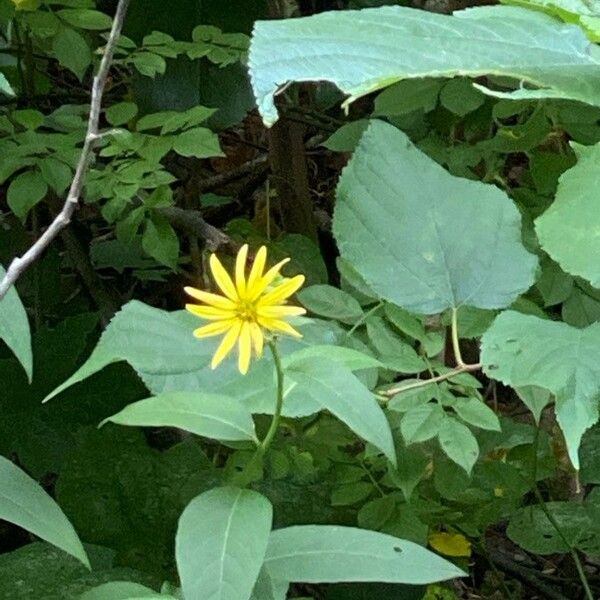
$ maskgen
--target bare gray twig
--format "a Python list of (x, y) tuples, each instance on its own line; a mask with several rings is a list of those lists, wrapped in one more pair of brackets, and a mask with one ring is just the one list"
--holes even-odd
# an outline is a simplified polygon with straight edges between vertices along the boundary
[(90, 111), (86, 135), (72, 182), (62, 209), (48, 228), (30, 248), (20, 257), (16, 257), (9, 266), (4, 277), (0, 283), (0, 300), (4, 297), (10, 288), (30, 265), (35, 262), (49, 245), (69, 223), (78, 204), (95, 144), (99, 137), (98, 128), (103, 94), (113, 57), (116, 45), (120, 36), (130, 0), (119, 0), (112, 26), (97, 73), (93, 81), (90, 105)]

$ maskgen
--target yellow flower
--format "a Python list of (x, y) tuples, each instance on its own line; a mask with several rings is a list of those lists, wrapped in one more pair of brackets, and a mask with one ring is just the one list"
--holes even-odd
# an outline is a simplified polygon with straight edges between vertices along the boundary
[(303, 285), (305, 279), (303, 275), (298, 275), (272, 287), (281, 269), (290, 259), (283, 260), (265, 272), (267, 253), (266, 247), (260, 247), (247, 277), (246, 268), (248, 245), (243, 245), (236, 258), (234, 279), (231, 278), (215, 254), (210, 256), (210, 266), (215, 281), (223, 295), (215, 294), (189, 287), (185, 288), (185, 292), (205, 305), (187, 304), (186, 309), (195, 315), (213, 322), (195, 330), (194, 335), (199, 338), (210, 337), (225, 334), (212, 359), (211, 368), (216, 368), (232, 350), (237, 342), (239, 354), (238, 365), (241, 374), (247, 374), (253, 349), (258, 358), (262, 355), (266, 331), (291, 335), (297, 337), (302, 335), (284, 320), (289, 317), (305, 314), (305, 310), (300, 307), (286, 305), (286, 300)]

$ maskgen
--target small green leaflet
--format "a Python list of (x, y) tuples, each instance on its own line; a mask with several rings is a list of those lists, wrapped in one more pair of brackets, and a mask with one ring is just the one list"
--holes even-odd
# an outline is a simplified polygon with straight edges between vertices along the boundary
[(404, 133), (392, 126), (373, 120), (339, 181), (334, 219), (334, 232), (341, 254), (378, 295), (410, 311), (422, 314), (432, 314), (463, 305), (487, 309), (507, 307), (534, 282), (537, 260), (521, 243), (521, 219), (518, 210), (506, 194), (494, 186), (452, 176), (413, 145)]
[(455, 12), (452, 16), (397, 6), (386, 6), (362, 11), (332, 11), (309, 17), (276, 21), (258, 21), (254, 28), (249, 57), (251, 79), (259, 110), (266, 124), (271, 126), (278, 118), (274, 97), (279, 87), (291, 81), (308, 81), (325, 80), (333, 83), (349, 96), (347, 104), (360, 97), (404, 79), (430, 77), (452, 77), (458, 74), (473, 77), (490, 74), (502, 75), (533, 84), (504, 94), (476, 86), (484, 92), (515, 98), (565, 98), (600, 105), (600, 52), (586, 37), (583, 31), (536, 12), (514, 7), (482, 7)]
[(228, 487), (213, 489), (198, 496), (190, 502), (180, 518), (176, 538), (176, 559), (184, 597), (190, 600), (240, 600), (249, 598), (262, 566), (270, 534), (272, 518), (272, 508), (270, 502), (263, 496), (254, 491)]
[(575, 468), (579, 468), (578, 450), (583, 433), (598, 420), (598, 403), (600, 396), (600, 323), (593, 324), (582, 330), (565, 324), (507, 310), (498, 316), (482, 338), (481, 362), (487, 375), (515, 388), (534, 386), (545, 389), (554, 394), (557, 418), (565, 437), (570, 458)]
[(575, 149), (579, 159), (576, 165), (563, 173), (560, 178), (558, 188), (554, 202), (535, 222), (536, 233), (543, 249), (568, 273), (583, 277), (596, 287), (600, 287), (600, 214), (598, 198), (598, 183), (600, 179), (600, 143), (590, 147), (576, 145)]
[(463, 572), (452, 564), (417, 544), (378, 532), (348, 527), (306, 525), (277, 530), (271, 533), (264, 566), (275, 580), (311, 583), (365, 582), (372, 581), (393, 583), (424, 584), (465, 576)]
[[(25, 370), (31, 383), (33, 371), (33, 361), (30, 329), (26, 311), (14, 287), (9, 289), (5, 297), (0, 300), (0, 340), (3, 340), (15, 355)], [(6, 273), (4, 269), (0, 264), (0, 281)]]

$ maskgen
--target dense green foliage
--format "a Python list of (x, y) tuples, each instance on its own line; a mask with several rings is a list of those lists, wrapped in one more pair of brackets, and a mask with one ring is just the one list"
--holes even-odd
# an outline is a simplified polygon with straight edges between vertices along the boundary
[[(110, 600), (141, 598), (197, 600), (544, 598), (596, 598), (600, 592), (600, 412), (600, 48), (600, 9), (590, 0), (505, 0), (506, 6), (477, 6), (442, 15), (393, 0), (231, 2), (131, 0), (104, 86), (98, 132), (89, 132), (90, 92), (125, 0), (0, 0), (0, 280), (17, 269), (19, 278), (0, 300), (0, 514), (7, 523), (0, 533), (0, 598)], [(265, 350), (242, 376), (234, 358), (210, 368), (219, 340), (195, 338), (198, 318), (185, 310), (184, 286), (226, 294), (209, 256), (216, 251), (240, 291), (239, 266), (242, 244), (250, 247), (250, 265), (263, 245), (268, 248), (268, 266), (290, 259), (266, 294), (301, 273), (306, 284), (289, 302), (308, 312), (288, 319), (303, 337), (267, 336)], [(55, 224), (64, 202), (78, 208), (23, 274), (18, 259)], [(82, 169), (82, 191), (69, 199)]]

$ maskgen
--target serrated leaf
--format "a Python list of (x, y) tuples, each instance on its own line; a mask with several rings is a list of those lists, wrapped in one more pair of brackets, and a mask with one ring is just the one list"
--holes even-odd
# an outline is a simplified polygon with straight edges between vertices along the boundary
[(597, 188), (600, 159), (600, 144), (590, 147), (578, 146), (578, 163), (561, 175), (554, 203), (535, 221), (535, 229), (542, 248), (568, 273), (583, 277), (596, 287), (600, 287), (600, 263), (597, 259), (600, 254), (600, 215), (598, 208)]
[(222, 441), (257, 441), (251, 413), (237, 399), (217, 394), (182, 392), (170, 392), (130, 404), (118, 413), (104, 420), (102, 424), (111, 422), (122, 425), (149, 427), (176, 427), (198, 435)]
[(48, 494), (33, 480), (6, 458), (0, 456), (0, 487), (3, 491), (0, 495), (0, 517), (23, 528), (75, 557), (89, 568), (89, 563), (86, 553), (73, 527), (60, 508)]
[(263, 496), (253, 491), (234, 488), (215, 488), (196, 497), (185, 509), (180, 519), (176, 539), (176, 558), (184, 596), (191, 599), (214, 600), (240, 600), (250, 596), (260, 571), (269, 540), (272, 518), (272, 508), (270, 502)]
[[(334, 217), (334, 231), (341, 254), (380, 296), (412, 312), (432, 314), (463, 305), (489, 309), (507, 307), (534, 282), (537, 258), (526, 251), (521, 242), (521, 221), (519, 212), (507, 195), (494, 186), (452, 176), (415, 147), (404, 133), (390, 125), (375, 121), (370, 125), (352, 159), (342, 174), (337, 192), (338, 199)], [(464, 235), (465, 222), (469, 224), (469, 236)]]
[[(0, 340), (4, 341), (17, 358), (27, 374), (30, 383), (32, 379), (33, 365), (33, 360), (30, 329), (27, 315), (24, 307), (17, 293), (16, 289), (13, 286), (7, 293), (4, 298), (0, 300)], [(6, 273), (4, 269), (0, 264), (0, 281)]]
[(482, 339), (481, 361), (487, 375), (515, 388), (526, 386), (536, 386), (547, 390), (555, 395), (555, 408), (558, 421), (565, 437), (570, 458), (575, 468), (579, 468), (578, 449), (583, 432), (598, 421), (598, 400), (600, 396), (600, 365), (597, 358), (600, 354), (600, 322), (579, 330), (566, 324), (506, 310), (497, 317)]
[(446, 416), (443, 420), (440, 426), (438, 437), (441, 447), (445, 454), (454, 462), (460, 466), (468, 473), (470, 473), (479, 455), (479, 446), (476, 439), (468, 427), (464, 425), (452, 417)]
[(279, 87), (290, 81), (326, 80), (333, 83), (349, 96), (348, 102), (403, 79), (462, 75), (474, 77), (490, 74), (503, 75), (528, 82), (538, 89), (522, 86), (514, 92), (501, 93), (485, 91), (514, 98), (568, 98), (599, 105), (600, 56), (582, 31), (531, 11), (508, 7), (483, 7), (455, 12), (452, 16), (395, 6), (359, 11), (333, 11), (306, 18), (256, 22), (251, 44), (249, 60), (252, 83), (260, 114), (268, 125), (274, 123), (278, 117), (273, 99)]
[(373, 581), (395, 583), (424, 584), (462, 576), (463, 572), (452, 564), (415, 543), (377, 532), (347, 527), (306, 525), (272, 531), (265, 559), (265, 566), (273, 578), (287, 581), (308, 583), (365, 582)]

